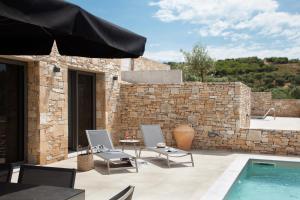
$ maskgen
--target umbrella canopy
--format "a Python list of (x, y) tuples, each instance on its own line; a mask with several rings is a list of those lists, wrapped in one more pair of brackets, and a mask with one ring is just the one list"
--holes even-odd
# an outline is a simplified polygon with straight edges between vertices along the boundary
[(60, 0), (0, 0), (0, 55), (47, 55), (51, 52), (54, 41), (56, 41), (58, 50), (61, 55), (101, 58), (135, 58), (143, 55), (145, 47), (146, 38), (129, 31), (93, 15), (73, 4)]

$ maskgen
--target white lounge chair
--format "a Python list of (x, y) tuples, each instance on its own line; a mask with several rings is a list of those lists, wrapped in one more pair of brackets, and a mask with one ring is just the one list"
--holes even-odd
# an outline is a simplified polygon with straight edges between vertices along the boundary
[[(191, 163), (193, 167), (194, 165), (193, 156), (191, 152), (189, 152), (174, 148), (171, 147), (159, 148), (157, 146), (158, 143), (165, 143), (165, 142), (162, 131), (160, 127), (160, 125), (141, 125), (140, 127), (144, 141), (145, 149), (156, 152), (158, 154), (166, 156), (167, 164), (169, 168), (171, 164), (169, 160), (170, 157), (179, 157), (190, 156), (191, 160), (191, 161), (185, 162), (181, 162), (179, 163), (184, 164)], [(141, 156), (142, 147), (140, 150), (139, 157)]]
[[(138, 169), (136, 157), (130, 155), (125, 153), (120, 150), (115, 150), (109, 133), (107, 130), (86, 130), (86, 133), (90, 147), (94, 155), (95, 155), (101, 158), (107, 162), (107, 166), (108, 172), (109, 175), (111, 170), (128, 169), (136, 169), (136, 172), (138, 172)], [(131, 160), (135, 161), (135, 166), (131, 165), (130, 159)], [(114, 164), (118, 167), (111, 167), (111, 164)]]

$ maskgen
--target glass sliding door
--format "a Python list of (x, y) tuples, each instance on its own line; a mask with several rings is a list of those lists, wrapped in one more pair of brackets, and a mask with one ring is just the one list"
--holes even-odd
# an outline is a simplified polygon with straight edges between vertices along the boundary
[(92, 76), (84, 74), (78, 74), (78, 145), (84, 147), (88, 146), (88, 143), (85, 130), (90, 130), (95, 128), (94, 123), (94, 112), (95, 108), (94, 103), (94, 76)]
[(85, 130), (95, 129), (95, 75), (93, 74), (71, 70), (69, 72), (69, 150), (73, 151), (77, 150), (77, 146), (84, 147), (88, 147), (88, 142), (86, 136)]
[(24, 152), (25, 112), (25, 88), (24, 90), (25, 84), (25, 66), (16, 64), (2, 62), (0, 59), (0, 163), (13, 163), (20, 162), (24, 161)]

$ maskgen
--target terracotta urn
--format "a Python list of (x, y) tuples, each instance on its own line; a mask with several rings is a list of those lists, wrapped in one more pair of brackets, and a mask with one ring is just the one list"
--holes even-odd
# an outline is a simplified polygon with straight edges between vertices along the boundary
[(188, 125), (180, 125), (174, 129), (173, 134), (176, 141), (177, 146), (179, 149), (186, 150), (190, 150), (192, 145), (192, 142), (194, 138), (195, 132), (193, 128)]

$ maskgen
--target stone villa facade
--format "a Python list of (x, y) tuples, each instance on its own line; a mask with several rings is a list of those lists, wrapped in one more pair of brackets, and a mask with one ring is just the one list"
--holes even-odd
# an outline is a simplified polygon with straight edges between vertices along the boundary
[[(27, 93), (25, 102), (27, 102), (26, 120), (25, 141), (25, 160), (30, 163), (46, 164), (60, 160), (66, 159), (68, 155), (68, 70), (77, 70), (94, 74), (96, 78), (95, 88), (96, 92), (95, 118), (96, 124), (95, 128), (100, 129), (107, 129), (112, 131), (116, 117), (118, 98), (119, 100), (120, 79), (122, 60), (118, 59), (101, 59), (74, 57), (60, 56), (54, 47), (51, 56), (0, 56), (2, 62), (10, 61), (22, 62), (27, 69), (25, 75), (27, 78)], [(142, 58), (138, 59), (140, 71), (143, 68), (148, 69), (152, 67), (165, 69), (167, 66), (153, 61), (141, 62)], [(5, 135), (0, 133), (0, 155), (4, 156), (5, 152)], [(60, 72), (54, 72), (55, 66), (60, 68)], [(117, 80), (113, 79), (117, 76)]]
[[(115, 59), (98, 59), (60, 56), (55, 49), (50, 56), (0, 56), (1, 61), (10, 60), (22, 62), (28, 67), (26, 72), (27, 80), (27, 100), (25, 146), (25, 158), (28, 163), (45, 164), (68, 158), (68, 133), (70, 124), (69, 117), (69, 105), (68, 70), (77, 70), (95, 74), (95, 129), (107, 129), (112, 133), (113, 139), (116, 145), (126, 130), (140, 138), (139, 124), (161, 124), (168, 145), (175, 145), (172, 135), (172, 130), (178, 125), (183, 123), (191, 125), (196, 131), (196, 136), (192, 147), (199, 149), (219, 149), (282, 154), (300, 154), (300, 131), (250, 130), (251, 102), (253, 107), (254, 101), (250, 88), (240, 83), (193, 83), (171, 84), (131, 84), (120, 81), (120, 77), (123, 60)], [(168, 66), (141, 58), (136, 60), (136, 67), (129, 70), (155, 69), (167, 70)], [(5, 137), (0, 133), (0, 154), (5, 148)], [(58, 67), (60, 71), (54, 71)], [(262, 101), (255, 98), (257, 102)]]

